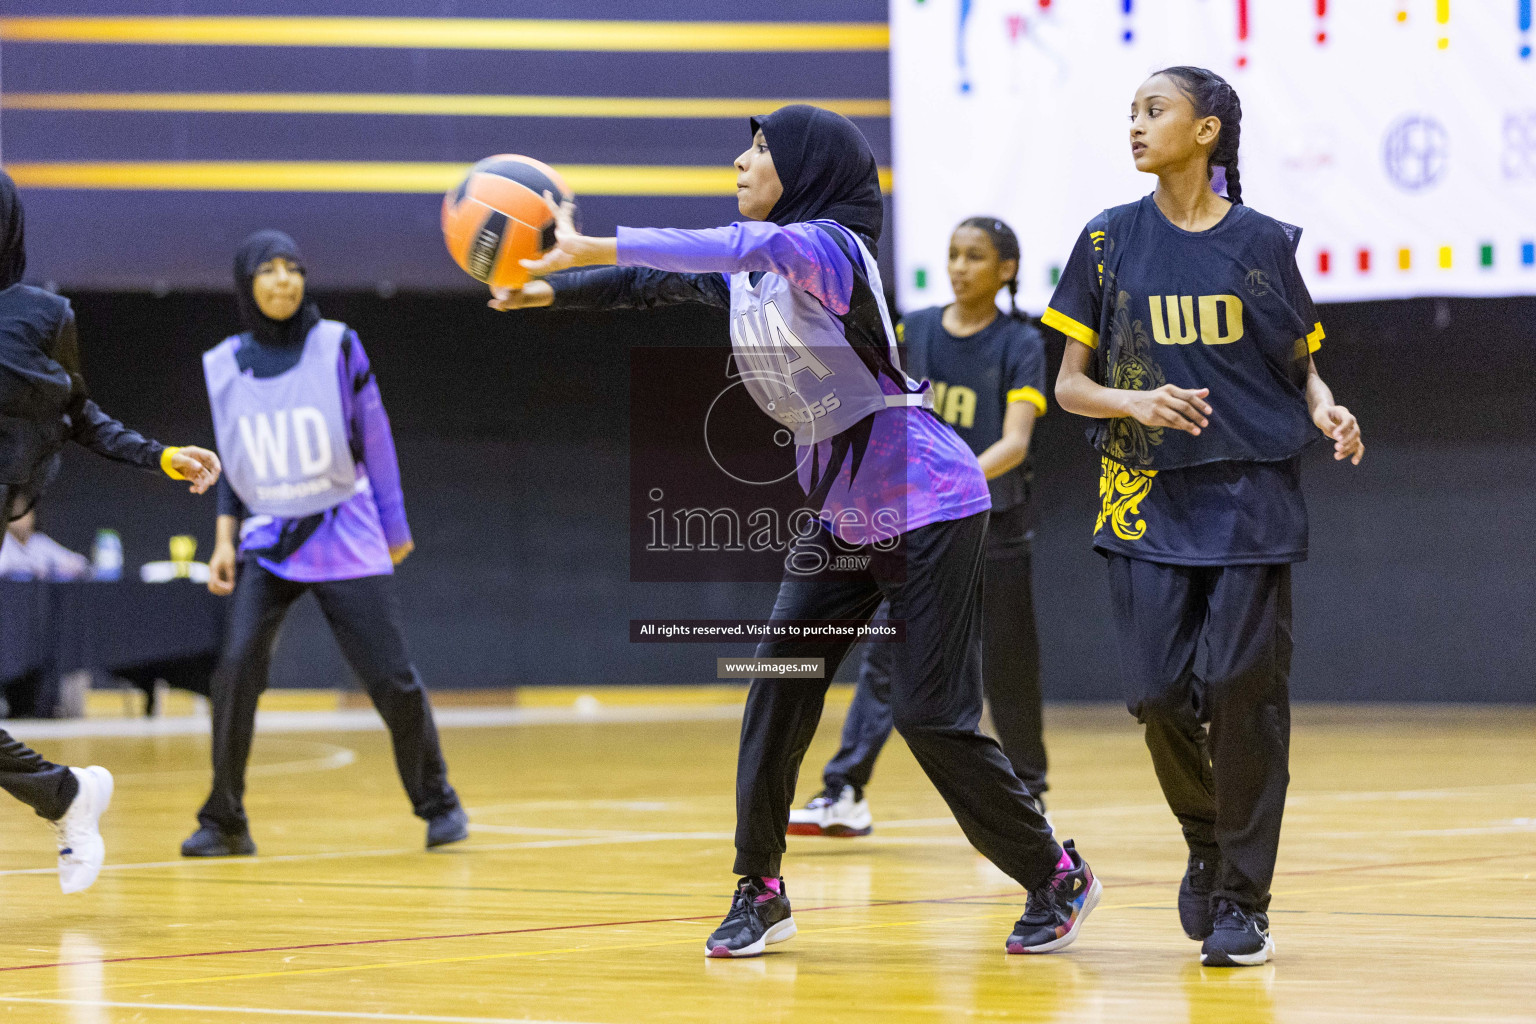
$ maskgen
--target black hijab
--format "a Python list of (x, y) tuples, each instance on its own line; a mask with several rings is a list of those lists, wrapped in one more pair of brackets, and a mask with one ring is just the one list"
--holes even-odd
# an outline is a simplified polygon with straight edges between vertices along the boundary
[(752, 132), (763, 131), (784, 191), (767, 220), (780, 225), (813, 220), (832, 220), (861, 235), (873, 253), (883, 225), (883, 202), (876, 160), (865, 137), (848, 118), (815, 106), (798, 104), (783, 107), (764, 117), (750, 119)]
[(26, 262), (24, 239), (24, 216), (14, 181), (6, 172), (0, 169), (0, 290), (20, 282), (25, 272)]
[(268, 229), (256, 232), (245, 239), (237, 250), (234, 262), (234, 272), (237, 304), (242, 327), (251, 333), (259, 344), (275, 348), (301, 348), (309, 332), (321, 318), (317, 305), (309, 298), (307, 290), (298, 310), (286, 320), (274, 320), (263, 314), (255, 301), (253, 290), (254, 278), (261, 263), (280, 257), (288, 260), (303, 269), (303, 260), (296, 244), (291, 237), (282, 232)]

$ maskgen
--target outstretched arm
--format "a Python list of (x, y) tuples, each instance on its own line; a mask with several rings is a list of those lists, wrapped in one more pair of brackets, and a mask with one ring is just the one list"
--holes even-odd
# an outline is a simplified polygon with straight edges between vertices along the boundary
[(1350, 458), (1353, 465), (1359, 465), (1363, 456), (1364, 446), (1358, 422), (1354, 414), (1341, 405), (1336, 404), (1331, 390), (1320, 377), (1313, 359), (1309, 355), (1306, 394), (1309, 412), (1315, 425), (1335, 442), (1335, 461)]
[(1208, 426), (1212, 408), (1206, 401), (1210, 389), (1185, 389), (1168, 384), (1151, 391), (1142, 391), (1104, 387), (1090, 377), (1088, 371), (1093, 351), (1087, 344), (1074, 340), (1067, 343), (1055, 390), (1057, 400), (1063, 409), (1084, 416), (1101, 419), (1131, 417), (1148, 426), (1167, 427), (1198, 435), (1203, 427)]
[(167, 447), (132, 430), (104, 412), (90, 397), (80, 370), (77, 326), (71, 310), (66, 316), (55, 344), (54, 358), (70, 374), (71, 388), (67, 410), (70, 439), (106, 458), (151, 470), (160, 469), (173, 479), (190, 481), (192, 493), (203, 493), (216, 482), (221, 471), (219, 460), (213, 452), (197, 447)]
[(220, 478), (221, 466), (216, 453), (199, 447), (169, 447), (145, 437), (104, 412), (90, 399), (78, 394), (69, 411), (71, 440), (106, 458), (151, 470), (159, 469), (171, 478), (190, 482), (192, 493), (203, 494)]
[(556, 218), (556, 245), (540, 259), (522, 261), (532, 274), (541, 276), (572, 268), (598, 266), (645, 267), (660, 271), (694, 274), (775, 273), (806, 291), (839, 316), (849, 311), (854, 283), (854, 269), (849, 257), (827, 231), (812, 224), (779, 225), (748, 221), (721, 228), (699, 230), (619, 228), (615, 237), (592, 237), (579, 234), (573, 225), (574, 204), (556, 205), (547, 197)]
[(546, 307), (585, 310), (647, 309), (668, 305), (693, 302), (724, 308), (729, 305), (729, 286), (723, 275), (674, 273), (639, 267), (596, 267), (563, 271), (545, 279), (531, 281), (520, 290), (494, 289), (490, 307), (499, 310)]

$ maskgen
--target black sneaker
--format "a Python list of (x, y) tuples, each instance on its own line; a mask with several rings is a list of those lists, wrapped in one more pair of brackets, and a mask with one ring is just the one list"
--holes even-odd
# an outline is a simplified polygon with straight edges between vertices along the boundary
[(1211, 895), (1214, 890), (1219, 862), (1219, 854), (1215, 847), (1197, 849), (1191, 847), (1187, 868), (1178, 892), (1178, 911), (1183, 930), (1190, 939), (1200, 942), (1212, 933), (1214, 916), (1211, 904)]
[(794, 936), (797, 929), (792, 917), (787, 892), (782, 879), (778, 879), (779, 892), (769, 889), (760, 878), (744, 877), (739, 881), (730, 912), (706, 942), (706, 956), (716, 958), (734, 958), (758, 956), (764, 952), (766, 945), (784, 941)]
[(1201, 963), (1206, 966), (1258, 966), (1268, 961), (1276, 950), (1270, 934), (1267, 914), (1249, 911), (1227, 898), (1219, 897), (1215, 902), (1214, 924), (1212, 932), (1204, 941), (1201, 953)]
[(251, 856), (256, 854), (257, 848), (248, 831), (232, 832), (224, 832), (208, 826), (202, 826), (189, 837), (181, 846), (181, 855), (185, 857), (206, 857)]
[(1028, 894), (1025, 913), (1016, 924), (1006, 943), (1006, 951), (1011, 954), (1044, 953), (1061, 949), (1074, 942), (1082, 923), (1097, 905), (1103, 892), (1101, 884), (1075, 849), (1073, 841), (1069, 840), (1063, 846), (1073, 865), (1071, 870), (1055, 874), (1042, 885)]
[(427, 823), (426, 847), (429, 849), (466, 840), (469, 835), (469, 819), (462, 807), (455, 807), (449, 811), (431, 818)]

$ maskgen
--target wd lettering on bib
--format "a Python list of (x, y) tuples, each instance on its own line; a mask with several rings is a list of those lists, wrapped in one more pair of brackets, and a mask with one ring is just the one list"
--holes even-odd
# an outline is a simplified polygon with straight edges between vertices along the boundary
[[(1243, 336), (1243, 302), (1234, 294), (1193, 296), (1185, 295), (1149, 296), (1150, 317), (1154, 342), (1164, 345), (1186, 345), (1198, 339), (1205, 345), (1222, 345), (1237, 341)], [(1198, 305), (1198, 320), (1195, 312)]]
[(317, 408), (301, 407), (272, 414), (262, 412), (238, 417), (238, 426), (241, 438), (258, 479), (265, 480), (272, 476), (286, 477), (290, 475), (290, 447), (297, 456), (298, 471), (305, 476), (314, 476), (329, 470), (333, 457), (331, 443), (324, 416)]
[(252, 512), (288, 518), (304, 517), (331, 508), (350, 497), (356, 487), (357, 473), (342, 415), (338, 361), (345, 325), (323, 319), (311, 330), (298, 365), (275, 377), (257, 379), (238, 370), (239, 337), (227, 339), (203, 357), (219, 450), (231, 487)]

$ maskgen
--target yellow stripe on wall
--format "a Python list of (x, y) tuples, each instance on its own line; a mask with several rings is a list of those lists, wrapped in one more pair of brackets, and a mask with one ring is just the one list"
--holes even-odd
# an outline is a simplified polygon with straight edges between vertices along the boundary
[(0, 93), (0, 108), (18, 110), (152, 112), (321, 114), (378, 114), (521, 117), (664, 118), (725, 118), (757, 116), (791, 103), (810, 103), (850, 117), (889, 117), (892, 108), (888, 99), (768, 99), (497, 95), (343, 93)]
[(706, 51), (881, 51), (889, 49), (889, 25), (877, 22), (724, 22), (546, 19), (314, 17), (249, 17), (227, 16), (174, 17), (129, 16), (123, 17), (0, 17), (0, 41), (27, 42), (124, 44), (524, 50), (697, 52)]
[[(22, 188), (204, 191), (403, 193), (441, 193), (459, 182), (469, 164), (430, 162), (305, 162), (181, 161), (173, 162), (111, 162), (15, 163), (5, 168)], [(736, 173), (731, 166), (613, 165), (556, 165), (556, 169), (577, 195), (638, 196), (734, 196)], [(880, 169), (881, 188), (888, 193), (893, 185), (890, 168)]]

